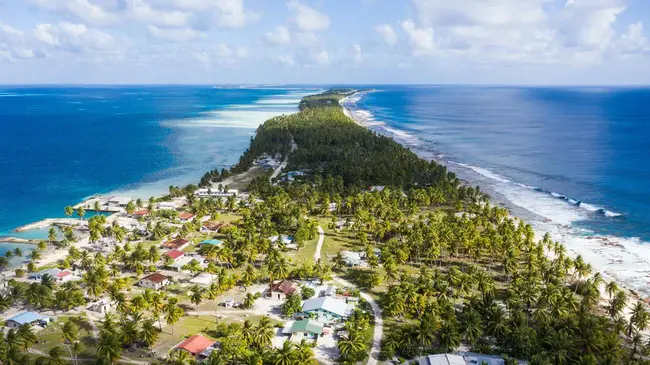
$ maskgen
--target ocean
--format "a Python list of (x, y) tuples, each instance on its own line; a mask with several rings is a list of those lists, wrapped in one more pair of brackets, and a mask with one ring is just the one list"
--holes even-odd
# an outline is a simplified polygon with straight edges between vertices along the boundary
[(357, 95), (344, 102), (355, 118), (375, 131), (389, 135), (423, 157), (441, 162), (471, 184), (478, 185), (498, 202), (531, 223), (537, 232), (550, 232), (554, 239), (564, 243), (569, 250), (582, 256), (604, 275), (617, 279), (646, 296), (650, 295), (650, 195), (647, 190), (650, 180), (650, 88), (582, 87), (474, 87), (452, 86), (370, 86), (377, 91)]
[[(96, 194), (122, 194), (144, 198), (165, 193), (169, 186), (196, 183), (207, 170), (233, 165), (248, 145), (258, 126), (271, 117), (296, 112), (299, 100), (305, 95), (319, 92), (320, 88), (274, 87), (148, 86), (63, 87), (18, 87), (0, 86), (0, 170), (4, 176), (0, 179), (0, 235), (37, 239), (46, 238), (47, 230), (28, 231), (20, 234), (13, 231), (16, 227), (48, 217), (64, 217), (63, 208)], [(16, 245), (0, 243), (0, 255)]]

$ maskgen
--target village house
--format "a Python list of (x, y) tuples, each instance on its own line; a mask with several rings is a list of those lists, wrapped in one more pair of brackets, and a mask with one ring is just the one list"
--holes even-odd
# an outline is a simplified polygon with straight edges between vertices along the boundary
[(147, 216), (150, 212), (148, 209), (144, 209), (136, 211), (132, 214), (132, 217), (136, 219)]
[(183, 223), (191, 222), (195, 217), (195, 215), (191, 213), (185, 212), (181, 212), (178, 216), (179, 221)]
[(199, 243), (201, 246), (206, 245), (221, 246), (223, 243), (223, 241), (216, 239), (207, 239), (205, 240), (204, 240)]
[(210, 189), (199, 189), (195, 191), (195, 195), (199, 197), (224, 197), (237, 196), (238, 194), (238, 190), (236, 189), (229, 189), (225, 191), (217, 189), (214, 190)]
[(157, 204), (157, 208), (161, 210), (173, 210), (177, 208), (177, 203), (173, 202), (160, 202)]
[(163, 243), (162, 246), (171, 250), (182, 250), (189, 246), (190, 241), (187, 240), (179, 237), (178, 237), (173, 240), (169, 241)]
[(330, 297), (321, 297), (310, 299), (304, 302), (302, 310), (304, 314), (314, 315), (327, 321), (337, 319), (345, 318), (351, 313), (352, 309), (344, 300)]
[(184, 254), (183, 252), (176, 249), (172, 250), (171, 250), (165, 253), (165, 256), (169, 257), (176, 262), (177, 260), (178, 259), (184, 256)]
[(348, 251), (341, 251), (341, 255), (346, 265), (350, 267), (361, 266), (363, 262), (362, 258), (362, 254), (360, 252)]
[(170, 281), (168, 277), (159, 273), (154, 273), (142, 278), (139, 282), (139, 286), (151, 289), (158, 290), (164, 287), (170, 283)]
[(273, 236), (269, 237), (269, 241), (270, 240), (272, 244), (276, 244), (280, 242), (288, 249), (292, 249), (297, 250), (298, 248), (297, 244), (294, 243), (294, 238), (291, 236), (282, 235), (278, 236)]
[(267, 293), (266, 297), (270, 297), (273, 299), (285, 300), (287, 295), (296, 294), (298, 289), (298, 285), (286, 279), (272, 285), (269, 292), (267, 288)]
[(216, 341), (214, 341), (200, 334), (195, 335), (191, 336), (181, 342), (174, 347), (174, 350), (181, 351), (185, 351), (189, 353), (195, 357), (208, 348), (214, 345)]
[(87, 308), (87, 310), (101, 314), (104, 314), (109, 311), (113, 309), (114, 305), (114, 302), (110, 301), (111, 300), (107, 298), (103, 298), (91, 303)]
[(206, 222), (200, 227), (200, 232), (205, 233), (218, 233), (219, 230), (224, 226), (224, 222), (208, 221), (210, 222)]
[(112, 196), (106, 200), (109, 207), (125, 207), (129, 204), (128, 203), (132, 201), (133, 200), (129, 197)]
[(217, 281), (218, 277), (217, 275), (208, 273), (200, 273), (190, 280), (190, 283), (195, 284), (197, 284), (207, 286)]
[(185, 266), (189, 264), (191, 261), (196, 259), (200, 264), (201, 267), (205, 267), (205, 266), (202, 261), (191, 255), (184, 255), (182, 256), (181, 256), (177, 259), (170, 265), (169, 264), (169, 269), (174, 271), (181, 272), (183, 271)]
[(316, 341), (318, 337), (322, 335), (324, 331), (324, 324), (315, 320), (311, 319), (305, 319), (296, 321), (286, 326), (283, 330), (283, 334), (290, 335), (290, 341), (300, 343), (303, 339)]
[(5, 321), (5, 326), (14, 329), (19, 327), (25, 324), (36, 325), (43, 327), (46, 327), (50, 321), (49, 316), (41, 315), (35, 312), (23, 312), (10, 318)]
[(69, 270), (63, 270), (56, 268), (51, 269), (43, 270), (39, 272), (28, 275), (28, 279), (37, 281), (41, 281), (44, 276), (49, 276), (57, 282), (61, 283), (65, 282), (79, 279), (79, 277), (73, 275), (73, 272)]

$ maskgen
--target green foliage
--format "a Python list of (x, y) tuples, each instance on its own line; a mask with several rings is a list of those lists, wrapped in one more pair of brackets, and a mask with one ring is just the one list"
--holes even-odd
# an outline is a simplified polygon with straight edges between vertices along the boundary
[(315, 295), (315, 291), (313, 288), (307, 287), (303, 287), (300, 294), (302, 299), (305, 300), (306, 300), (314, 296)]
[(301, 301), (299, 295), (291, 294), (286, 296), (285, 302), (281, 305), (281, 311), (284, 316), (289, 317), (296, 313), (300, 312), (302, 310)]

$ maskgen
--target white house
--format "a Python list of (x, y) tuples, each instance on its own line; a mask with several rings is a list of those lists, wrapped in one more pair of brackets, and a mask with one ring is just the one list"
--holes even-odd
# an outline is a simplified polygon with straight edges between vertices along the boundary
[(216, 189), (215, 190), (209, 189), (199, 189), (195, 191), (195, 195), (199, 197), (224, 197), (237, 196), (238, 194), (238, 190), (236, 189), (229, 189), (225, 191)]
[(186, 212), (181, 212), (178, 216), (179, 221), (183, 223), (186, 223), (191, 221), (194, 220), (195, 216), (194, 214)]
[(170, 283), (170, 281), (168, 277), (159, 273), (154, 273), (142, 278), (139, 282), (139, 286), (151, 289), (158, 290), (162, 288)]
[(125, 207), (133, 200), (129, 197), (113, 196), (109, 198), (108, 198), (107, 202), (109, 206), (121, 207)]
[(109, 300), (111, 299), (105, 298), (104, 298), (97, 301), (91, 303), (86, 309), (100, 314), (104, 314), (114, 308), (114, 303)]
[(319, 318), (332, 319), (337, 319), (349, 316), (352, 310), (352, 308), (343, 300), (330, 297), (319, 297), (310, 299), (304, 302), (302, 311), (307, 314), (316, 314)]

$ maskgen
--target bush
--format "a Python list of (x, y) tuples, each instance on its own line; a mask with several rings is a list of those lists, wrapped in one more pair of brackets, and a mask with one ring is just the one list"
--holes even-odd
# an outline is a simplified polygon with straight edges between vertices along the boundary
[(314, 296), (315, 294), (315, 290), (311, 288), (307, 287), (303, 287), (301, 291), (301, 298), (304, 300), (306, 300)]
[(281, 311), (283, 315), (289, 317), (296, 313), (301, 311), (302, 308), (300, 298), (299, 296), (291, 294), (287, 296), (285, 302), (281, 306)]

